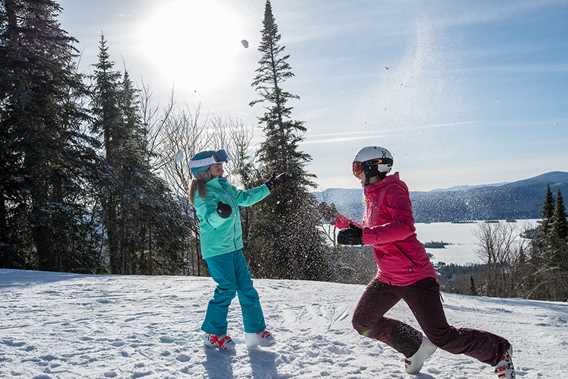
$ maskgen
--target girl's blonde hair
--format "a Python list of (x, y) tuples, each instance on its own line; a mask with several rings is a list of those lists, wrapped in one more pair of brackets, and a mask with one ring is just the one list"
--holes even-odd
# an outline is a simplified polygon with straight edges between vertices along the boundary
[(205, 198), (207, 192), (206, 187), (206, 182), (210, 179), (210, 175), (209, 170), (207, 172), (201, 173), (196, 176), (191, 182), (190, 189), (190, 202), (195, 205), (195, 195), (196, 191), (198, 192), (200, 197)]

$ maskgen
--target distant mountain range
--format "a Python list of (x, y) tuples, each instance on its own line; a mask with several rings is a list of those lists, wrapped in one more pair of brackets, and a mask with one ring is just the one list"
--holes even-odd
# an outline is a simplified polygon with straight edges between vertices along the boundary
[[(531, 178), (508, 183), (455, 187), (424, 192), (411, 192), (411, 196), (416, 222), (440, 222), (497, 219), (523, 219), (540, 217), (542, 207), (547, 184), (555, 194), (558, 189), (568, 199), (568, 172), (557, 172), (547, 173)], [(335, 189), (331, 188), (314, 194), (318, 199), (327, 203), (334, 203), (339, 211), (350, 217), (358, 219), (362, 217), (363, 210), (362, 189)]]

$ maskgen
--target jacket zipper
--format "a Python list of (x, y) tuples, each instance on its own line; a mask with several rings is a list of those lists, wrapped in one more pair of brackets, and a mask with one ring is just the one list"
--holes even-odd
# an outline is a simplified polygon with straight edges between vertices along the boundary
[[(233, 223), (233, 239), (234, 247), (235, 251), (237, 249), (236, 240), (236, 231), (237, 233), (236, 227), (236, 223)], [(237, 222), (241, 222), (239, 217), (237, 221)], [(236, 209), (238, 209), (237, 207)]]
[(416, 264), (410, 256), (395, 243), (392, 244), (407, 258), (407, 259), (414, 269), (415, 268), (418, 266)]

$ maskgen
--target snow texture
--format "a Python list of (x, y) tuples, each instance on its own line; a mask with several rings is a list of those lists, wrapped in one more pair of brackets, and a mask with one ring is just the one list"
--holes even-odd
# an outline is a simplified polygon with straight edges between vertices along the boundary
[[(351, 327), (352, 310), (364, 286), (316, 282), (275, 280), (256, 280), (268, 323), (278, 342), (272, 348), (248, 350), (243, 342), (242, 323), (238, 301), (234, 301), (229, 314), (230, 331), (237, 343), (236, 354), (232, 355), (203, 347), (200, 325), (214, 285), (211, 279), (194, 277), (95, 276), (11, 270), (0, 270), (0, 376), (42, 379), (53, 378), (279, 378), (407, 378), (400, 355), (379, 342), (359, 336)], [(568, 376), (568, 305), (553, 302), (501, 299), (444, 294), (447, 317), (454, 325), (485, 329), (503, 335), (513, 343), (518, 378), (562, 378)], [(438, 350), (416, 378), (495, 378), (492, 368), (471, 358)], [(388, 315), (417, 326), (407, 306), (400, 302)]]

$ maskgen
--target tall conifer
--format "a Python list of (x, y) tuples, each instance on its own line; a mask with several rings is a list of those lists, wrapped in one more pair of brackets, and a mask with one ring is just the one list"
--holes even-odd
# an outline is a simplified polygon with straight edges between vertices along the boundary
[(274, 190), (273, 194), (258, 206), (258, 211), (251, 229), (251, 247), (254, 251), (258, 265), (252, 269), (264, 276), (305, 279), (329, 279), (325, 245), (322, 233), (317, 227), (320, 220), (317, 203), (308, 190), (315, 186), (312, 180), (315, 176), (306, 171), (305, 166), (312, 158), (306, 153), (301, 151), (299, 146), (306, 128), (303, 122), (292, 118), (293, 107), (288, 103), (292, 100), (298, 100), (299, 96), (284, 89), (284, 83), (294, 75), (288, 61), (290, 57), (285, 51), (285, 46), (280, 42), (281, 36), (273, 14), (271, 3), (267, 0), (265, 7), (261, 42), (258, 50), (261, 55), (252, 85), (260, 97), (249, 104), (264, 104), (264, 112), (258, 119), (266, 137), (258, 151), (258, 158), (264, 178), (276, 173), (285, 172), (291, 176), (290, 180)]
[[(88, 136), (82, 127), (89, 116), (81, 104), (86, 92), (82, 77), (76, 70), (77, 51), (74, 46), (77, 41), (62, 29), (57, 19), (62, 9), (54, 0), (4, 0), (0, 13), (0, 47), (1, 51), (0, 74), (0, 137), (2, 141), (0, 200), (0, 227), (2, 231), (2, 246), (10, 245), (17, 255), (23, 251), (26, 257), (34, 259), (38, 268), (46, 270), (65, 270), (76, 269), (92, 257), (93, 249), (86, 247), (94, 226), (86, 221), (90, 202), (85, 184), (97, 177), (96, 141)], [(30, 255), (30, 251), (37, 252), (37, 256)]]
[(548, 184), (542, 211), (542, 219), (541, 223), (544, 236), (548, 233), (550, 221), (553, 215), (554, 211), (554, 198), (551, 190)]
[(560, 239), (565, 240), (568, 236), (568, 227), (566, 217), (566, 213), (562, 194), (559, 189), (557, 193), (555, 208), (551, 220), (551, 232), (554, 237)]

